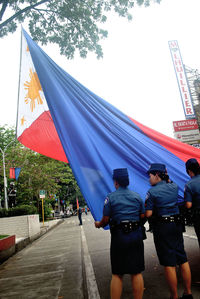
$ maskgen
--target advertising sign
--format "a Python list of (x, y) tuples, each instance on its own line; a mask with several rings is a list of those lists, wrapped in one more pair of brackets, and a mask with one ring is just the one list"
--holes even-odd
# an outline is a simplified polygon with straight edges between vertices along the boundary
[(195, 130), (190, 130), (186, 131), (174, 132), (174, 137), (178, 140), (182, 142), (189, 143), (197, 143), (199, 139), (200, 141), (200, 136), (199, 129)]
[(177, 132), (190, 130), (194, 130), (198, 129), (198, 124), (196, 119), (193, 119), (189, 120), (185, 120), (177, 121), (173, 121), (173, 124), (174, 132)]
[(178, 42), (175, 40), (168, 42), (174, 67), (177, 79), (180, 92), (184, 111), (186, 119), (188, 119), (195, 118), (195, 114), (194, 111), (190, 92), (189, 87), (186, 76), (184, 66), (182, 61), (181, 54), (179, 49)]

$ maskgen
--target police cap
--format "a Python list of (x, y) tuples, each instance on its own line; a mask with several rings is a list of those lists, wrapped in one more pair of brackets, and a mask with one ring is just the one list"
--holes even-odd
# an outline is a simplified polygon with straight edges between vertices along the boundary
[(113, 179), (120, 179), (120, 178), (124, 179), (129, 177), (127, 168), (117, 168), (119, 169), (114, 169), (113, 172)]
[(158, 163), (155, 163), (151, 164), (148, 171), (147, 170), (148, 175), (149, 173), (158, 171), (159, 172), (166, 172), (166, 166), (163, 164)]

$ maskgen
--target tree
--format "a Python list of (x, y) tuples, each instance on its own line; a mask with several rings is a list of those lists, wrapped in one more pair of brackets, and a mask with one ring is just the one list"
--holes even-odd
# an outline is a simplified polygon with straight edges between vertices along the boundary
[(2, 150), (11, 142), (15, 139), (15, 132), (14, 128), (10, 128), (6, 126), (2, 127), (0, 127), (0, 147)]
[(149, 6), (151, 2), (155, 2), (160, 3), (161, 0), (104, 0), (39, 0), (0, 0), (0, 37), (15, 32), (19, 23), (28, 22), (30, 34), (34, 40), (44, 45), (48, 43), (54, 43), (59, 45), (61, 55), (64, 55), (68, 58), (73, 58), (76, 50), (78, 50), (82, 58), (86, 57), (89, 50), (95, 52), (98, 58), (103, 56), (102, 48), (99, 42), (103, 38), (107, 37), (107, 31), (99, 27), (99, 23), (106, 23), (108, 11), (114, 10), (119, 16), (128, 18), (129, 21), (133, 18), (129, 12), (135, 2), (139, 5)]
[[(21, 204), (36, 205), (39, 211), (39, 190), (46, 190), (46, 196), (45, 201), (55, 203), (54, 195), (68, 203), (73, 203), (76, 194), (81, 192), (78, 187), (69, 164), (46, 157), (26, 148), (16, 140), (8, 149), (5, 156), (6, 174), (8, 181), (8, 188), (14, 181), (14, 185), (17, 190), (17, 194), (16, 199), (17, 205)], [(0, 146), (4, 147), (12, 140), (14, 140), (15, 132), (13, 128), (6, 127), (0, 127)], [(17, 181), (13, 180), (9, 178), (9, 167), (21, 167), (20, 175)], [(4, 199), (3, 178), (2, 158), (0, 154), (0, 194)]]

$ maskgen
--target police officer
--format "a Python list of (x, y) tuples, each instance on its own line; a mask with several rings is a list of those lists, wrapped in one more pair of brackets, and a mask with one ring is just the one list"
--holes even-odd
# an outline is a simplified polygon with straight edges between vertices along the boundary
[(111, 238), (111, 243), (110, 252), (111, 258), (112, 278), (110, 287), (111, 291), (111, 299), (117, 299), (121, 297), (123, 280), (123, 274), (130, 274), (131, 276), (133, 293), (134, 299), (142, 299), (144, 287), (143, 277), (141, 273), (144, 269), (144, 249), (142, 229), (139, 222), (141, 217), (144, 217), (144, 205), (138, 193), (128, 190), (129, 180), (128, 172), (126, 168), (122, 168), (118, 169), (114, 169), (113, 174), (114, 185), (116, 189), (116, 191), (109, 194), (106, 199), (104, 205), (102, 221), (96, 221), (95, 224), (96, 228), (105, 227), (108, 223), (110, 224)]
[(192, 209), (192, 218), (194, 226), (195, 231), (198, 239), (199, 245), (200, 248), (200, 166), (197, 160), (193, 158), (190, 159), (186, 161), (186, 170), (191, 179), (186, 183), (184, 193), (184, 199), (186, 204), (186, 208), (191, 209)]
[(148, 172), (149, 176), (149, 181), (152, 186), (147, 193), (145, 204), (146, 212), (146, 217), (153, 217), (153, 232), (154, 242), (160, 264), (164, 266), (166, 280), (169, 286), (171, 295), (171, 299), (178, 299), (177, 288), (177, 284), (176, 265), (179, 265), (184, 284), (184, 295), (180, 298), (188, 299), (192, 299), (193, 297), (191, 293), (191, 277), (190, 266), (189, 266), (184, 248), (182, 228), (181, 218), (179, 214), (178, 203), (178, 186), (174, 183), (170, 181), (164, 164), (155, 163), (150, 165)]
[(79, 225), (82, 225), (82, 209), (83, 208), (79, 207), (78, 211)]

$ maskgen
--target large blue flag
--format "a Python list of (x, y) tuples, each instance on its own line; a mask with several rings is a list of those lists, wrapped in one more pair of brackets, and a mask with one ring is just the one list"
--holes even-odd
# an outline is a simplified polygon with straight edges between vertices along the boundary
[(18, 139), (25, 145), (38, 152), (63, 161), (68, 160), (83, 195), (95, 219), (99, 220), (102, 216), (103, 205), (106, 195), (114, 189), (112, 174), (114, 168), (127, 168), (130, 176), (130, 188), (139, 193), (144, 200), (147, 191), (150, 187), (147, 173), (150, 163), (162, 163), (166, 164), (170, 178), (178, 184), (180, 188), (179, 192), (180, 198), (183, 197), (184, 184), (189, 178), (185, 171), (184, 161), (192, 156), (200, 159), (199, 150), (158, 133), (141, 125), (98, 96), (93, 93), (73, 78), (61, 68), (33, 41), (27, 33), (23, 30), (22, 43), (22, 54), (17, 131)]

